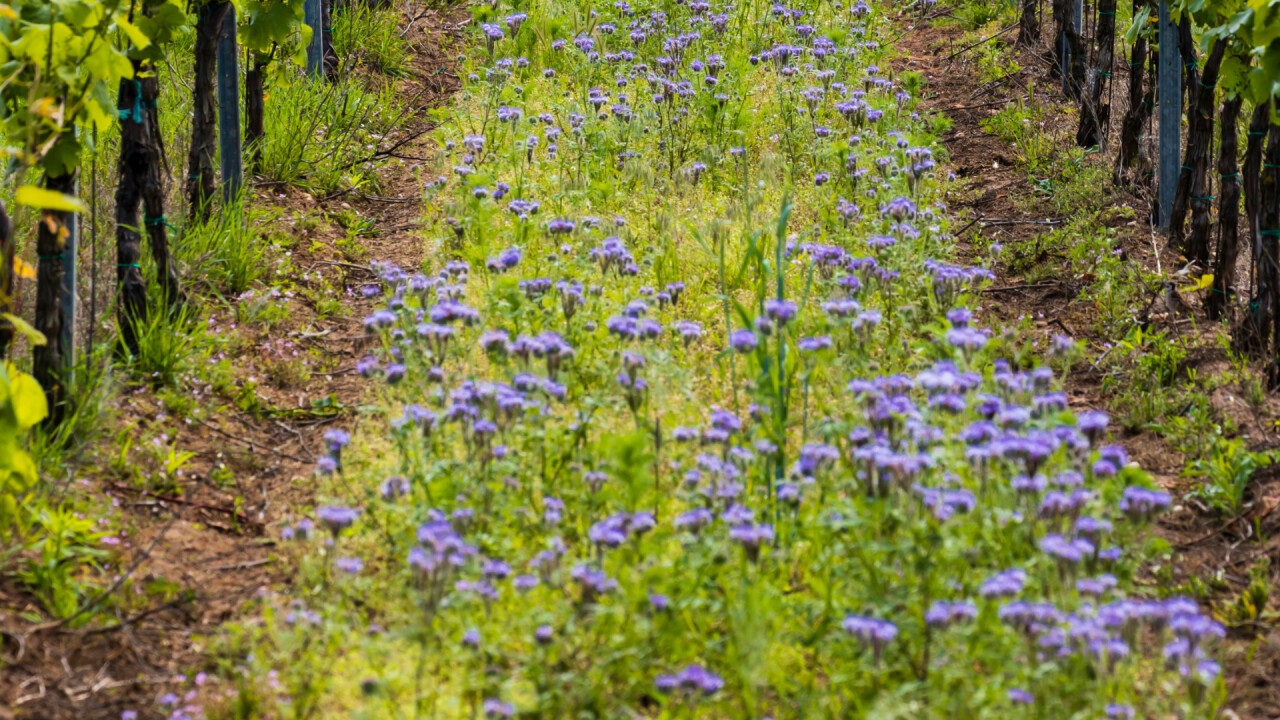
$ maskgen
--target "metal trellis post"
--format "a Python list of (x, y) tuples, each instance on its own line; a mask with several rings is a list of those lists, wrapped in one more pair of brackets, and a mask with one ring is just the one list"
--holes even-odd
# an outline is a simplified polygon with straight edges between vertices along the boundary
[(311, 30), (311, 37), (307, 49), (307, 73), (313, 77), (317, 77), (322, 74), (324, 49), (323, 48), (323, 36), (321, 0), (305, 0), (304, 9), (304, 22)]
[(240, 118), (238, 56), (236, 31), (237, 23), (235, 8), (233, 4), (225, 15), (218, 46), (217, 61), (218, 78), (217, 87), (219, 110), (219, 136), (224, 198), (229, 201), (239, 193), (242, 183), (241, 127)]
[[(77, 283), (78, 217), (76, 213), (67, 213), (65, 228), (67, 232), (61, 257), (63, 273), (60, 297), (63, 318), (61, 330), (62, 357), (64, 372), (64, 382), (69, 381), (71, 370), (75, 363), (75, 337), (77, 292)], [(78, 195), (78, 180), (76, 186)]]
[(1168, 0), (1159, 0), (1159, 46), (1158, 63), (1159, 67), (1158, 90), (1159, 118), (1158, 226), (1166, 231), (1170, 225), (1172, 207), (1180, 170), (1180, 134), (1182, 111), (1182, 70), (1178, 44), (1178, 29), (1171, 19)]

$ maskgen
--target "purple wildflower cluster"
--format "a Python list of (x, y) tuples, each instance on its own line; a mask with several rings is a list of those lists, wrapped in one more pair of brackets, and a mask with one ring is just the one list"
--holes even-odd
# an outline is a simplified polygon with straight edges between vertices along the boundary
[[(390, 430), (362, 507), (323, 506), (314, 518), (334, 538), (354, 527), (378, 557), (341, 557), (334, 566), (350, 575), (389, 566), (407, 580), (393, 600), (415, 608), (412, 633), (442, 633), (475, 685), (467, 690), (487, 718), (525, 715), (500, 688), (527, 682), (572, 684), (567, 667), (601, 657), (588, 671), (618, 717), (649, 703), (698, 704), (697, 716), (725, 714), (701, 707), (743, 694), (749, 680), (733, 666), (759, 637), (762, 656), (813, 673), (805, 658), (820, 657), (828, 678), (876, 676), (858, 691), (919, 697), (928, 688), (896, 686), (925, 672), (945, 674), (973, 716), (1007, 714), (1009, 706), (1060, 701), (1079, 716), (1134, 714), (1114, 693), (1129, 678), (1167, 672), (1193, 692), (1218, 676), (1214, 647), (1224, 630), (1189, 601), (1130, 599), (1135, 533), (1172, 504), (1106, 437), (1110, 419), (1100, 411), (1073, 413), (1053, 370), (1001, 360), (1002, 345), (967, 304), (990, 271), (951, 264), (932, 150), (922, 147), (911, 98), (890, 72), (868, 4), (773, 3), (753, 30), (753, 49), (736, 46), (746, 11), (717, 0), (656, 5), (622, 0), (595, 7), (572, 33), (498, 3), (477, 30), (486, 52), (470, 86), (486, 123), (464, 133), (446, 126), (445, 179), (431, 187), (440, 212), (437, 247), (465, 247), (484, 267), (452, 259), (428, 274), (379, 263), (368, 295), (381, 303), (363, 322), (372, 351), (355, 368), (382, 391)], [(789, 237), (736, 204), (740, 185), (791, 142), (803, 150), (787, 156), (807, 224)], [(781, 98), (788, 134), (711, 140), (758, 87)], [(319, 472), (358, 482), (341, 464), (349, 435), (328, 434)], [(1097, 696), (1051, 698), (1059, 672)], [(718, 215), (706, 228), (681, 216), (705, 204)], [(575, 695), (562, 685), (536, 693), (538, 703)], [(799, 702), (782, 682), (763, 695)], [(762, 114), (754, 122), (780, 133), (780, 118)], [(772, 199), (783, 192), (763, 181), (753, 189)], [(533, 714), (568, 715), (569, 709), (539, 707)], [(643, 683), (615, 674), (644, 668)]]

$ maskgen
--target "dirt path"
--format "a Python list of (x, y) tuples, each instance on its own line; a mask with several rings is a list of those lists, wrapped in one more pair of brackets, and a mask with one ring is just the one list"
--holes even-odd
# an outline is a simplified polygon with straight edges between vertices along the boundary
[[(975, 228), (1007, 247), (1032, 244), (1066, 219), (1054, 207), (1047, 194), (1035, 191), (1026, 169), (1018, 164), (1018, 149), (982, 129), (981, 121), (1026, 98), (1028, 82), (1033, 83), (1046, 109), (1044, 133), (1057, 133), (1063, 143), (1073, 143), (1076, 118), (1064, 111), (1046, 60), (1026, 48), (1016, 52), (1021, 69), (997, 83), (983, 83), (960, 31), (937, 22), (903, 19), (901, 71), (916, 71), (926, 76), (926, 107), (951, 117), (955, 126), (941, 138), (950, 154), (949, 165), (963, 187), (949, 201), (962, 209), (957, 252), (972, 263), (982, 251), (973, 242)], [(1225, 529), (1220, 521), (1183, 503), (1161, 523), (1161, 535), (1173, 546), (1172, 571), (1158, 581), (1165, 587), (1197, 581), (1209, 592), (1208, 603), (1215, 608), (1234, 601), (1249, 584), (1248, 570), (1259, 558), (1270, 557), (1273, 577), (1280, 558), (1279, 514), (1270, 512), (1280, 503), (1280, 484), (1274, 474), (1255, 478), (1256, 516), (1265, 542), (1250, 541), (1246, 524)], [(1065, 272), (1029, 278), (997, 262), (997, 280), (987, 290), (982, 312), (1007, 324), (1029, 316), (1047, 344), (1051, 336), (1062, 332), (1088, 344), (1090, 358), (1096, 357), (1120, 338), (1100, 336), (1095, 328), (1099, 311), (1080, 294), (1092, 279)], [(1242, 718), (1280, 718), (1280, 635), (1264, 625), (1233, 628), (1224, 657), (1230, 708)], [(1182, 498), (1196, 482), (1183, 474), (1185, 456), (1157, 433), (1147, 429), (1116, 437), (1135, 460), (1164, 486)], [(1115, 246), (1126, 261), (1140, 264), (1148, 273), (1166, 275), (1182, 265), (1181, 257), (1139, 219), (1108, 222), (1115, 235)], [(1071, 373), (1067, 388), (1073, 408), (1109, 409), (1102, 383), (1107, 370), (1095, 364)], [(1205, 322), (1188, 365), (1202, 373), (1223, 372), (1228, 362)], [(1111, 187), (1100, 187), (1111, 205), (1130, 205), (1141, 219), (1149, 200)], [(1256, 416), (1232, 417), (1268, 443), (1275, 430), (1260, 425)], [(1230, 414), (1226, 403), (1214, 397), (1214, 407)], [(1149, 582), (1156, 584), (1154, 567)]]
[[(120, 566), (121, 584), (108, 590), (169, 584), (171, 599), (75, 631), (55, 622), (34, 626), (19, 621), (20, 607), (0, 614), (0, 628), (19, 648), (0, 665), (0, 718), (118, 719), (123, 710), (155, 707), (156, 699), (182, 686), (181, 673), (198, 669), (211, 637), (222, 624), (237, 617), (254, 596), (290, 579), (287, 568), (277, 566), (272, 552), (281, 519), (300, 514), (312, 501), (310, 477), (327, 428), (349, 419), (367, 391), (353, 370), (367, 343), (360, 321), (372, 308), (358, 291), (373, 278), (365, 262), (356, 262), (335, 245), (344, 231), (328, 220), (301, 232), (292, 260), (296, 287), (331, 288), (342, 295), (343, 313), (325, 316), (299, 292), (280, 300), (288, 304), (288, 319), (269, 335), (256, 327), (238, 327), (222, 311), (213, 319), (243, 339), (235, 365), (256, 380), (249, 412), (224, 398), (212, 399), (211, 411), (191, 420), (172, 438), (173, 446), (196, 453), (170, 491), (152, 492), (107, 478), (97, 482), (123, 515), (122, 527), (132, 528)], [(413, 53), (412, 74), (401, 81), (401, 96), (412, 100), (404, 124), (384, 140), (383, 149), (394, 148), (377, 196), (352, 194), (318, 199), (296, 189), (256, 185), (256, 202), (294, 213), (355, 212), (376, 230), (361, 239), (364, 257), (417, 268), (425, 250), (417, 229), (423, 191), (414, 167), (437, 150), (428, 136), (428, 110), (445, 102), (458, 86), (451, 48), (468, 16), (464, 11), (409, 10), (402, 26)], [(314, 373), (301, 385), (273, 381), (258, 362), (264, 345), (283, 338), (299, 352), (324, 359), (327, 371)], [(163, 400), (146, 389), (126, 390), (111, 409), (139, 443), (152, 427), (171, 427)], [(232, 470), (232, 486), (212, 481), (218, 467)]]

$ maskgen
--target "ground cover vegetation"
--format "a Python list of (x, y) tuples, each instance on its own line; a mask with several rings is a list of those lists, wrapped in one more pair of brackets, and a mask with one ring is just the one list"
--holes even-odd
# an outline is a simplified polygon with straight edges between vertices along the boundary
[[(1177, 583), (1153, 580), (1150, 562), (1170, 559), (1152, 523), (1175, 502), (1109, 434), (1169, 418), (1167, 407), (1108, 414), (1073, 406), (1065, 389), (1096, 357), (1064, 333), (1048, 339), (984, 309), (983, 293), (1011, 254), (997, 243), (961, 241), (942, 136), (952, 121), (926, 106), (925, 76), (904, 70), (899, 10), (860, 2), (514, 2), (471, 5), (455, 101), (433, 114), (429, 157), (408, 157), (394, 133), (420, 111), (395, 81), (414, 72), (402, 29), (413, 9), (347, 5), (316, 44), (298, 2), (237, 6), (246, 53), (246, 150), (257, 188), (217, 198), (207, 53), (228, 7), (148, 6), (155, 28), (124, 7), (93, 5), (82, 36), (112, 28), (113, 76), (61, 72), (69, 87), (119, 87), (119, 106), (65, 103), (22, 148), (24, 167), (46, 187), (15, 181), (16, 229), (37, 227), (50, 251), (84, 203), (52, 179), (117, 164), (118, 342), (81, 355), (73, 373), (55, 372), (56, 324), (5, 317), (35, 354), (32, 377), (6, 365), (9, 474), (0, 509), (10, 519), (5, 571), (45, 627), (91, 629), (107, 608), (126, 618), (184, 598), (182, 589), (156, 582), (123, 600), (99, 575), (131, 576), (111, 547), (113, 521), (53, 468), (82, 452), (152, 496), (180, 499), (194, 459), (158, 422), (145, 432), (102, 428), (99, 411), (124, 385), (190, 426), (229, 411), (280, 419), (272, 392), (298, 391), (343, 370), (304, 333), (276, 333), (302, 304), (315, 319), (347, 319), (357, 333), (359, 392), (288, 409), (324, 423), (317, 454), (300, 441), (308, 498), (277, 511), (268, 529), (286, 577), (210, 638), (188, 678), (125, 707), (124, 715), (241, 717), (1215, 717), (1226, 701), (1219, 650), (1226, 629)], [(1135, 340), (1127, 313), (1147, 276), (1115, 256), (1099, 207), (1047, 239), (1091, 269), (1099, 330), (1126, 333), (1116, 350), (1160, 386), (1180, 385), (1176, 340)], [(380, 256), (364, 247), (380, 229), (348, 205), (310, 213), (276, 202), (298, 187), (331, 198), (388, 191), (390, 159), (408, 162), (418, 252)], [(1019, 147), (1021, 163), (1065, 214), (1080, 206), (1099, 175), (1083, 157), (1044, 146), (1026, 103), (993, 117), (987, 129)], [(1238, 513), (1254, 457), (1224, 437), (1204, 457), (1205, 502)], [(338, 280), (297, 264), (318, 227), (333, 229), (330, 264), (371, 270)], [(158, 181), (162, 154), (189, 158), (181, 197)], [(33, 58), (21, 114), (38, 116), (42, 66)], [(30, 9), (9, 24), (15, 47), (47, 17)], [(986, 48), (981, 73), (999, 81), (1017, 64)], [(234, 462), (208, 471), (209, 483), (237, 489)], [(960, 3), (978, 28), (1007, 10)], [(40, 282), (59, 265), (55, 252), (37, 252)], [(308, 43), (320, 48), (318, 73), (299, 70)], [(82, 142), (55, 169), (51, 147)], [(261, 523), (233, 508), (231, 525)], [(252, 378), (235, 365), (254, 354)]]
[[(1232, 706), (1243, 716), (1264, 716), (1276, 711), (1274, 687), (1265, 677), (1276, 617), (1268, 602), (1275, 584), (1271, 548), (1276, 407), (1266, 391), (1270, 361), (1247, 343), (1257, 257), (1236, 256), (1229, 277), (1183, 253), (1181, 242), (1150, 229), (1158, 200), (1153, 174), (1159, 141), (1149, 103), (1158, 102), (1154, 79), (1155, 8), (1113, 7), (1117, 33), (1106, 32), (1106, 4), (1084, 4), (1081, 28), (1087, 61), (1110, 87), (1100, 98), (1113, 107), (1091, 144), (1076, 135), (1086, 110), (1065, 91), (1054, 49), (1064, 28), (1043, 12), (1029, 33), (1018, 26), (1025, 7), (1002, 6), (989, 13), (976, 3), (936, 10), (927, 23), (943, 32), (926, 42), (942, 61), (924, 65), (936, 91), (932, 106), (954, 113), (956, 129), (944, 138), (969, 189), (952, 201), (975, 223), (962, 246), (999, 248), (999, 286), (986, 291), (994, 311), (1037, 332), (1070, 332), (1085, 344), (1088, 360), (1067, 384), (1072, 400), (1109, 409), (1123, 431), (1117, 438), (1183, 502), (1159, 529), (1176, 552), (1150, 566), (1161, 584), (1196, 597), (1232, 627), (1227, 663)], [(1216, 100), (1237, 99), (1251, 113), (1254, 101), (1239, 84), (1266, 73), (1261, 51), (1223, 75)], [(1242, 238), (1253, 233), (1244, 226), (1256, 216), (1224, 195), (1224, 205), (1211, 198), (1211, 246), (1238, 224)], [(1248, 130), (1224, 114), (1226, 139), (1215, 137), (1211, 154), (1243, 164), (1247, 137), (1265, 138), (1265, 128)], [(1173, 4), (1174, 21), (1190, 17), (1193, 40), (1184, 47), (1209, 49), (1218, 31), (1205, 19)], [(1247, 19), (1268, 11), (1265, 4), (1231, 9)], [(1222, 294), (1214, 285), (1225, 276), (1229, 301), (1212, 307)], [(1197, 138), (1183, 119), (1183, 140), (1194, 146)], [(1264, 93), (1256, 104), (1270, 105)]]
[[(231, 712), (249, 715), (284, 703), (295, 711), (515, 715), (807, 716), (1128, 713), (1213, 713), (1218, 669), (1204, 649), (1222, 628), (1184, 600), (1124, 600), (1144, 547), (1139, 530), (1170, 501), (1105, 438), (1106, 416), (1071, 414), (1057, 385), (1075, 353), (1072, 341), (1059, 338), (1055, 369), (1013, 335), (991, 334), (965, 305), (990, 272), (953, 265), (928, 120), (914, 113), (919, 77), (887, 78), (892, 27), (870, 7), (813, 4), (643, 8), (625, 3), (590, 14), (558, 4), (477, 10), (484, 44), (470, 57), (457, 111), (439, 133), (450, 152), (428, 194), (436, 256), (459, 258), (423, 270), (385, 266), (368, 292), (386, 303), (364, 320), (381, 347), (361, 363), (361, 373), (382, 386), (380, 410), (350, 431), (333, 431), (316, 472), (327, 484), (315, 514), (288, 525), (306, 591), (274, 599), (263, 621), (228, 644), (228, 672), (240, 677)], [(325, 672), (340, 656), (351, 672)]]

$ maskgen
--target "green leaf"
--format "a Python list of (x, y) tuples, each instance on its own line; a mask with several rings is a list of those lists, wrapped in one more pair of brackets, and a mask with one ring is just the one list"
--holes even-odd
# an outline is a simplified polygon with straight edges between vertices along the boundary
[(1134, 15), (1133, 21), (1125, 34), (1125, 41), (1127, 45), (1134, 45), (1138, 36), (1147, 26), (1150, 16), (1150, 7), (1144, 6), (1139, 12)]
[(10, 403), (20, 431), (30, 428), (44, 419), (48, 414), (48, 407), (46, 397), (39, 383), (30, 375), (23, 373), (17, 373), (10, 384)]
[(139, 28), (124, 18), (117, 18), (116, 25), (122, 30), (137, 49), (142, 50), (146, 49), (151, 43), (150, 38)]
[(47, 342), (45, 335), (21, 318), (9, 313), (0, 313), (0, 319), (9, 322), (14, 329), (25, 336), (30, 344), (37, 346), (44, 346)]
[(85, 206), (77, 197), (31, 185), (25, 185), (18, 188), (14, 196), (15, 202), (20, 205), (39, 209), (80, 213), (86, 210)]

